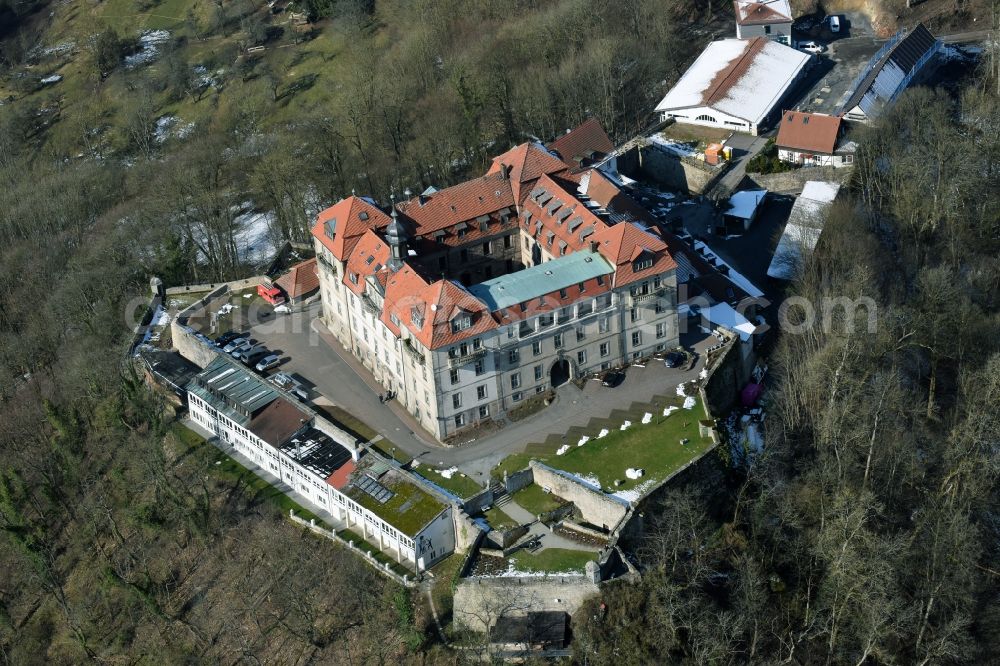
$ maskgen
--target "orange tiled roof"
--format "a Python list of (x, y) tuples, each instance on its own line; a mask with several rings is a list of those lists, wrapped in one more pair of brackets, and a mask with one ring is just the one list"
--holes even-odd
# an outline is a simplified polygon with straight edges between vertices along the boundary
[(523, 143), (494, 158), (488, 174), (497, 174), (502, 172), (504, 168), (509, 168), (509, 178), (515, 200), (521, 203), (534, 182), (543, 175), (560, 173), (568, 171), (568, 165), (548, 152), (538, 144), (532, 143)]
[(429, 195), (421, 195), (397, 205), (397, 210), (414, 224), (414, 234), (427, 236), (441, 230), (446, 230), (462, 223), (469, 223), (484, 215), (496, 214), (503, 209), (515, 205), (510, 183), (501, 173), (492, 173), (439, 191)]
[(595, 157), (599, 158), (610, 153), (614, 150), (614, 145), (599, 121), (595, 118), (589, 118), (577, 127), (552, 141), (547, 146), (550, 150), (555, 151), (566, 164), (575, 167), (585, 160)]
[[(677, 265), (667, 250), (666, 244), (660, 239), (632, 223), (624, 222), (597, 232), (593, 239), (597, 244), (597, 251), (616, 267), (615, 280), (615, 287), (620, 287), (642, 279), (674, 269)], [(634, 263), (644, 252), (652, 254), (653, 261), (650, 267), (638, 271), (634, 271)]]
[[(387, 242), (371, 230), (367, 230), (357, 242), (347, 261), (343, 281), (350, 290), (359, 295), (364, 292), (366, 278), (386, 269), (385, 267), (390, 255), (390, 250)], [(357, 282), (353, 281), (352, 276), (357, 276)]]
[[(389, 216), (368, 201), (355, 196), (351, 196), (326, 209), (319, 214), (311, 232), (339, 260), (345, 260), (366, 230), (383, 228), (389, 224)], [(333, 233), (332, 239), (328, 231), (328, 221)]]
[(566, 244), (566, 254), (589, 246), (593, 233), (608, 226), (572, 194), (549, 176), (543, 175), (523, 202), (520, 224), (531, 235), (553, 256), (560, 256), (561, 242)]
[(840, 132), (842, 121), (841, 117), (815, 113), (804, 113), (796, 111), (785, 111), (782, 116), (778, 134), (775, 142), (778, 147), (823, 154), (833, 154)]
[(317, 270), (317, 261), (315, 257), (290, 267), (289, 271), (276, 280), (275, 284), (283, 290), (289, 298), (298, 298), (319, 289), (319, 278)]
[(326, 480), (328, 484), (339, 490), (341, 490), (347, 486), (351, 475), (356, 468), (355, 464), (352, 460), (348, 460), (339, 468), (330, 475)]

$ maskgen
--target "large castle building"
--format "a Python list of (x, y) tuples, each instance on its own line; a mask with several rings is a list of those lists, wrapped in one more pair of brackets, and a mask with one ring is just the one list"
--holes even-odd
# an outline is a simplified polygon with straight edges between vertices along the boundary
[[(318, 261), (324, 324), (428, 431), (442, 441), (504, 415), (527, 399), (569, 381), (647, 357), (678, 345), (677, 284), (699, 273), (692, 263), (670, 249), (650, 216), (628, 196), (613, 175), (587, 166), (588, 158), (605, 151), (611, 141), (590, 122), (584, 125), (589, 136), (575, 142), (571, 132), (561, 139), (575, 154), (564, 161), (557, 151), (535, 143), (524, 143), (495, 158), (484, 176), (441, 190), (432, 189), (382, 210), (370, 199), (352, 196), (321, 212), (312, 230)], [(586, 143), (599, 134), (601, 150), (588, 150)]]

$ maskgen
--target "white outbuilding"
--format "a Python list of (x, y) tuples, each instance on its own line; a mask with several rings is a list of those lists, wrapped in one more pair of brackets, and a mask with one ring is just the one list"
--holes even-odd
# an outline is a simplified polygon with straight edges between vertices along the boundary
[(754, 134), (782, 109), (781, 103), (802, 78), (811, 59), (810, 55), (763, 37), (748, 39), (724, 39), (710, 43), (656, 107), (663, 120), (671, 118), (680, 123), (714, 127)]

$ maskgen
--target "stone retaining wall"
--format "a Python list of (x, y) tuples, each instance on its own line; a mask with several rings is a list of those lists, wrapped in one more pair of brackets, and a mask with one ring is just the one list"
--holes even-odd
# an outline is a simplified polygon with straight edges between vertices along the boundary
[(485, 631), (487, 624), (493, 624), (501, 615), (520, 614), (529, 611), (562, 611), (573, 615), (586, 600), (599, 592), (598, 584), (582, 575), (550, 575), (535, 577), (464, 578), (456, 587), (453, 608), (453, 617), (456, 624), (477, 631)]
[(837, 168), (830, 166), (821, 166), (819, 167), (805, 167), (781, 173), (768, 174), (748, 173), (747, 177), (762, 187), (767, 189), (771, 192), (782, 193), (800, 193), (806, 182), (815, 180), (842, 183), (847, 182), (853, 170), (849, 167)]
[(533, 459), (529, 464), (533, 471), (535, 484), (550, 489), (552, 493), (574, 504), (586, 522), (610, 530), (621, 521), (628, 511), (628, 505), (589, 487), (578, 480)]

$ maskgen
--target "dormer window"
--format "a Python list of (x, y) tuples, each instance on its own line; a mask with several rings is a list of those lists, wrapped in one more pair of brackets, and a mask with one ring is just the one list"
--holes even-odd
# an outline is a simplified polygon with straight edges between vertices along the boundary
[(331, 239), (335, 237), (336, 232), (336, 228), (337, 222), (335, 218), (325, 222), (324, 227), (324, 232), (327, 237)]
[(460, 315), (452, 319), (451, 324), (452, 332), (456, 333), (460, 331), (465, 330), (471, 327), (471, 315), (466, 314)]
[(368, 213), (365, 211), (361, 211), (358, 216), (361, 221), (367, 221), (369, 217)]
[(352, 284), (356, 285), (359, 283), (359, 279), (357, 274), (355, 273), (349, 273), (349, 278)]
[(653, 267), (653, 257), (649, 252), (645, 252), (633, 263), (633, 270), (637, 272)]

